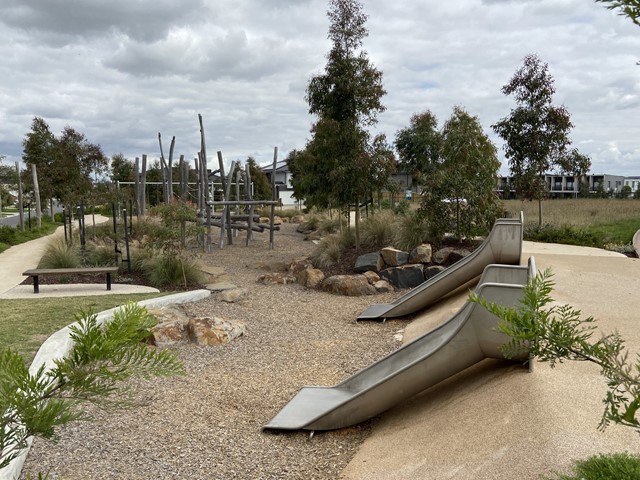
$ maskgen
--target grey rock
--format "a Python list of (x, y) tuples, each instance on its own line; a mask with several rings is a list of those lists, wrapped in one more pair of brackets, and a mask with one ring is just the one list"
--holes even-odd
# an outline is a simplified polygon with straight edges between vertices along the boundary
[(356, 273), (363, 273), (367, 271), (378, 272), (383, 266), (383, 261), (381, 256), (378, 252), (374, 252), (359, 256), (356, 261), (354, 269)]
[(409, 259), (409, 253), (390, 247), (386, 247), (381, 249), (380, 253), (386, 265), (392, 267), (403, 265), (407, 263)]
[(397, 267), (393, 267), (382, 270), (380, 273), (380, 278), (388, 281), (397, 288), (402, 289), (415, 287), (419, 285), (424, 281), (423, 266), (420, 264), (411, 264)]

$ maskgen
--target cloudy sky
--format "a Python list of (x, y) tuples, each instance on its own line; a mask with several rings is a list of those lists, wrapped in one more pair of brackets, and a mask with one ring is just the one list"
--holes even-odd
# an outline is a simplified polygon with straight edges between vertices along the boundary
[[(22, 141), (36, 115), (45, 119), (57, 135), (66, 124), (84, 133), (91, 142), (100, 144), (107, 155), (122, 153), (130, 159), (143, 154), (158, 158), (157, 133), (161, 132), (166, 146), (176, 136), (176, 153), (192, 160), (199, 149), (198, 113), (203, 114), (210, 165), (217, 169), (216, 151), (221, 150), (227, 161), (253, 156), (261, 163), (269, 163), (276, 145), (282, 159), (290, 149), (305, 147), (313, 117), (308, 115), (304, 96), (309, 77), (323, 70), (329, 49), (325, 0), (1, 0), (0, 5), (0, 152), (10, 160), (21, 159)], [(640, 28), (591, 0), (363, 0), (369, 34), (364, 47), (375, 66), (383, 72), (386, 109), (375, 129), (392, 141), (399, 129), (408, 126), (411, 115), (430, 108), (442, 124), (458, 104), (477, 117), (501, 151), (502, 143), (489, 126), (508, 114), (514, 103), (499, 91), (519, 67), (525, 54), (537, 53), (548, 65), (556, 84), (555, 104), (564, 104), (572, 115), (574, 145), (592, 158), (592, 172), (640, 176), (640, 65)]]

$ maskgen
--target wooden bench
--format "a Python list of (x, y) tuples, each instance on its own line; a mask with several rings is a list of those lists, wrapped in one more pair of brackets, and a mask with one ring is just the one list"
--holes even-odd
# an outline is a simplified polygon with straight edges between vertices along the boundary
[(39, 276), (54, 275), (64, 275), (85, 274), (106, 273), (106, 284), (107, 290), (111, 290), (111, 273), (117, 273), (119, 267), (84, 267), (82, 268), (66, 268), (44, 269), (31, 269), (23, 272), (23, 276), (29, 276), (33, 278), (34, 294), (39, 294)]

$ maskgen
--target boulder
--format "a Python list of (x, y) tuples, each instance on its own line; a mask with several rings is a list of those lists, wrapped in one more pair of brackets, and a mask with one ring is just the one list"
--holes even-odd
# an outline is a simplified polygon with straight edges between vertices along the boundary
[(285, 272), (289, 271), (289, 266), (287, 263), (280, 261), (275, 261), (272, 260), (268, 261), (264, 261), (257, 264), (258, 268), (265, 271), (272, 272)]
[(373, 284), (375, 289), (376, 289), (376, 292), (381, 293), (387, 293), (395, 291), (395, 289), (392, 284), (385, 280), (379, 280)]
[(300, 257), (302, 258), (293, 259), (289, 265), (288, 270), (290, 273), (296, 276), (301, 272), (306, 269), (313, 268), (313, 265), (311, 261), (308, 257)]
[(410, 252), (408, 262), (414, 264), (419, 263), (426, 264), (431, 263), (432, 259), (432, 246), (429, 244), (421, 244), (416, 247)]
[(382, 257), (378, 252), (374, 252), (359, 256), (356, 260), (354, 269), (356, 273), (363, 273), (369, 271), (378, 272), (384, 266)]
[(313, 268), (308, 268), (298, 273), (297, 279), (298, 283), (308, 288), (317, 288), (323, 281), (325, 277), (324, 273), (321, 270)]
[(371, 295), (376, 293), (375, 288), (369, 284), (367, 277), (363, 275), (336, 275), (328, 278), (322, 283), (322, 290), (335, 294), (349, 296), (356, 296)]
[(372, 285), (373, 285), (380, 280), (380, 279), (379, 275), (375, 272), (371, 271), (367, 271), (362, 274), (368, 279), (368, 282)]
[(313, 225), (309, 222), (301, 222), (296, 229), (297, 232), (300, 233), (304, 234), (308, 234), (316, 230)]
[(390, 247), (386, 247), (380, 250), (380, 254), (382, 257), (385, 264), (390, 267), (395, 267), (406, 264), (409, 258), (409, 253)]
[(428, 267), (424, 269), (424, 276), (425, 280), (427, 280), (435, 276), (446, 269), (442, 266), (438, 265), (434, 265)]
[(286, 284), (296, 283), (296, 277), (289, 273), (266, 273), (258, 277), (257, 282), (267, 285)]
[(415, 287), (419, 285), (424, 281), (423, 266), (420, 264), (410, 264), (397, 267), (392, 267), (382, 270), (380, 274), (381, 279), (388, 281), (397, 288), (402, 289)]
[(205, 285), (206, 289), (212, 292), (218, 292), (222, 291), (235, 289), (238, 288), (236, 285), (229, 282), (219, 282), (217, 283), (209, 284)]
[(291, 216), (290, 223), (301, 224), (305, 221), (305, 219), (304, 215), (296, 215), (292, 217)]
[(210, 266), (206, 266), (201, 270), (205, 276), (208, 280), (203, 283), (209, 283), (213, 284), (214, 283), (227, 282), (230, 280), (224, 268), (220, 267)]
[(210, 346), (224, 344), (244, 334), (245, 330), (244, 324), (239, 322), (230, 322), (218, 317), (203, 317), (199, 318), (190, 319), (188, 324), (189, 338), (193, 343), (199, 346)]
[(467, 256), (471, 253), (469, 250), (462, 248), (456, 248), (450, 253), (449, 257), (449, 261), (452, 263), (458, 262), (458, 261)]
[(151, 329), (151, 335), (149, 342), (154, 345), (161, 348), (180, 343), (185, 343), (188, 341), (187, 326), (188, 318), (184, 323), (180, 321), (166, 321), (158, 324)]
[(241, 288), (226, 290), (218, 294), (217, 299), (223, 302), (228, 303), (235, 303), (248, 295), (248, 290)]
[(455, 250), (453, 247), (444, 247), (439, 249), (434, 253), (432, 258), (433, 262), (440, 265), (448, 262), (450, 254)]

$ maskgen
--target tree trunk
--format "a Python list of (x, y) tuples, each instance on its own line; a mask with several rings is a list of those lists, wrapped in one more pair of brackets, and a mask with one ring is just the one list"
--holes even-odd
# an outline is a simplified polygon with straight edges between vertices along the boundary
[(360, 250), (360, 235), (359, 237), (360, 231), (359, 232), (360, 222), (360, 211), (359, 198), (356, 197), (356, 203), (355, 208), (356, 206), (355, 215), (355, 246), (356, 250)]
[(32, 164), (32, 173), (35, 199), (36, 203), (36, 213), (37, 227), (41, 227), (41, 220), (42, 214), (41, 210), (40, 195), (37, 173), (37, 169), (35, 164)]
[(24, 232), (24, 213), (23, 194), (19, 163), (20, 162), (16, 161), (15, 166), (17, 175), (18, 187), (18, 200), (19, 218), (19, 222), (20, 230)]

